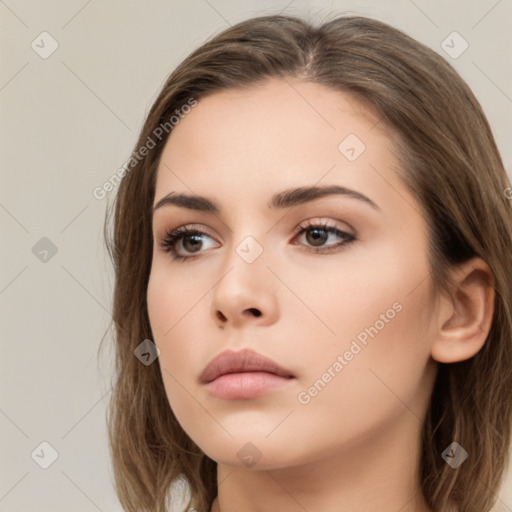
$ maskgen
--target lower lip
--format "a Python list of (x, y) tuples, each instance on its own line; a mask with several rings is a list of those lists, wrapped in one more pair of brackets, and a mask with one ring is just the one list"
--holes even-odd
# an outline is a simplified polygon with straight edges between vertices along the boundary
[(231, 399), (250, 399), (266, 395), (288, 383), (293, 378), (284, 377), (268, 372), (254, 371), (256, 372), (249, 372), (225, 374), (206, 384), (207, 390), (213, 395), (220, 398)]

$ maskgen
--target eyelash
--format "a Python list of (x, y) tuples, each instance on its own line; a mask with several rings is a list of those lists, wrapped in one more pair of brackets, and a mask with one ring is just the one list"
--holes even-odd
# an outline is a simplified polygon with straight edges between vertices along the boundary
[[(334, 234), (339, 237), (344, 239), (344, 241), (333, 246), (330, 246), (326, 249), (307, 249), (308, 251), (316, 254), (320, 253), (324, 254), (343, 249), (348, 245), (357, 240), (355, 236), (338, 229), (325, 223), (310, 224), (300, 225), (297, 232), (294, 237), (295, 238), (310, 230), (319, 229), (330, 234)], [(178, 255), (175, 246), (176, 244), (188, 235), (204, 235), (209, 236), (207, 233), (197, 229), (190, 229), (185, 226), (177, 229), (171, 232), (167, 231), (160, 243), (160, 246), (165, 252), (170, 253), (173, 260), (177, 260), (182, 262), (200, 255), (203, 253), (189, 256), (184, 256)]]

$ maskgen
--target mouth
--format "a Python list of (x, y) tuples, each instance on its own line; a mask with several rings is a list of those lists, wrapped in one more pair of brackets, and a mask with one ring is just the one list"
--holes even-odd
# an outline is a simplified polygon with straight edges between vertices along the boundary
[(210, 362), (200, 376), (200, 381), (213, 396), (228, 399), (247, 399), (254, 398), (268, 394), (290, 383), (295, 377), (290, 371), (282, 367), (272, 360), (249, 349), (238, 351), (224, 351)]

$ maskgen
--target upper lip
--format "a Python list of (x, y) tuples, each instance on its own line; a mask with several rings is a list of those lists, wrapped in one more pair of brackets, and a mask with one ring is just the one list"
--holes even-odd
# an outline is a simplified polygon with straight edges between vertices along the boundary
[(270, 359), (250, 349), (245, 349), (238, 351), (226, 350), (214, 358), (205, 368), (201, 374), (200, 379), (204, 384), (212, 381), (218, 377), (225, 374), (232, 373), (258, 371), (267, 372), (286, 377), (293, 377), (290, 371), (286, 370)]

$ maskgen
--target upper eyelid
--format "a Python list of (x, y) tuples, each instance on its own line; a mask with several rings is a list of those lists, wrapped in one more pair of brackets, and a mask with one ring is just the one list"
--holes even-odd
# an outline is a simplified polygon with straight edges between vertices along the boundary
[[(181, 226), (180, 226), (171, 230), (164, 230), (164, 236), (171, 233), (178, 231), (178, 235), (180, 234), (187, 235), (187, 232), (198, 232), (202, 235), (206, 235), (215, 240), (218, 238), (209, 232), (207, 228), (202, 227), (196, 227), (196, 224), (186, 224)], [(180, 231), (183, 232), (184, 233), (180, 233)]]
[(337, 229), (340, 231), (345, 231), (345, 228), (343, 226), (339, 226), (338, 223), (341, 223), (348, 227), (350, 231), (356, 231), (348, 222), (339, 220), (337, 221), (330, 219), (326, 220), (322, 217), (315, 217), (306, 220), (299, 223), (295, 229), (295, 231), (299, 231), (301, 227), (307, 227), (320, 225), (324, 226), (325, 224), (328, 228)]

